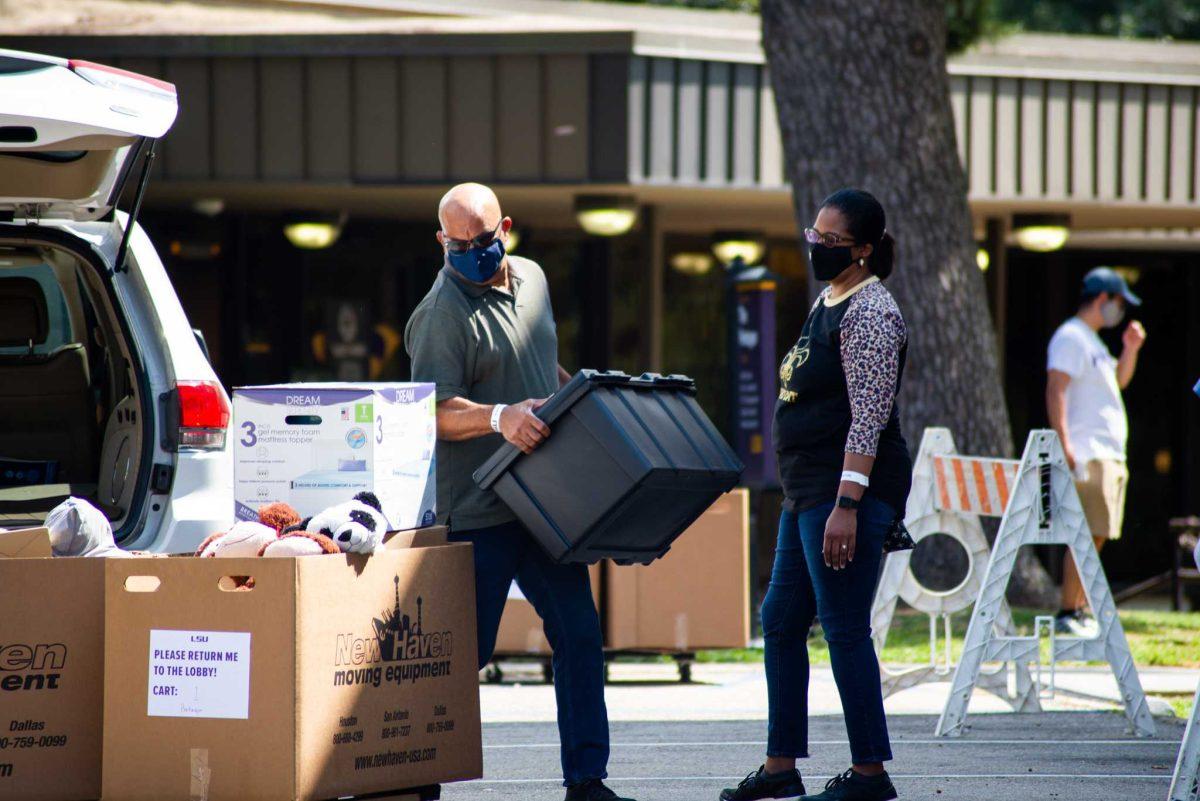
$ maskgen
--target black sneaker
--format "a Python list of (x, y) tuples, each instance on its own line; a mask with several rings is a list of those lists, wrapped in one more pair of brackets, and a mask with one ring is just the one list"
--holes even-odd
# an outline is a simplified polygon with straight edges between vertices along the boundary
[(827, 782), (825, 789), (821, 794), (805, 796), (799, 801), (888, 801), (899, 798), (887, 772), (874, 776), (866, 776), (849, 769), (842, 774), (833, 778)]
[(799, 772), (795, 769), (774, 774), (766, 772), (765, 765), (749, 775), (735, 788), (724, 789), (720, 795), (721, 801), (755, 801), (759, 799), (773, 798), (778, 799), (805, 795), (805, 789)]
[(590, 779), (568, 786), (564, 801), (633, 801), (632, 799), (622, 798), (609, 788), (599, 779)]
[(1095, 619), (1085, 610), (1076, 610), (1074, 611), (1060, 611), (1055, 617), (1055, 633), (1070, 636), (1085, 638), (1096, 637), (1099, 633), (1099, 626)]

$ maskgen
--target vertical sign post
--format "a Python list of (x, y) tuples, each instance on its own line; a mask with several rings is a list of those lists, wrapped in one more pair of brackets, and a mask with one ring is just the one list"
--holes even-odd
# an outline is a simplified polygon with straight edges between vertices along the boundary
[(776, 399), (777, 369), (775, 345), (776, 325), (775, 305), (776, 277), (765, 267), (747, 267), (739, 260), (730, 266), (729, 371), (732, 445), (746, 468), (743, 477), (743, 484), (756, 489), (775, 486), (777, 482), (776, 456), (771, 442), (770, 429)]

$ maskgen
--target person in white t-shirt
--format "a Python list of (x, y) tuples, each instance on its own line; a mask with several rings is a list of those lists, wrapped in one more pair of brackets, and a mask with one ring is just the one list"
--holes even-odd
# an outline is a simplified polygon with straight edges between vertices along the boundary
[[(1127, 307), (1141, 305), (1141, 300), (1131, 291), (1123, 277), (1108, 267), (1097, 267), (1084, 276), (1080, 306), (1076, 314), (1060, 326), (1048, 344), (1047, 412), (1051, 424), (1060, 437), (1069, 466), (1075, 474), (1078, 493), (1098, 551), (1108, 539), (1117, 539), (1121, 532), (1128, 475), (1126, 460), (1128, 421), (1121, 393), (1132, 380), (1146, 333), (1140, 322), (1130, 321), (1122, 334), (1123, 348), (1120, 358), (1114, 358), (1098, 334), (1100, 329), (1118, 326), (1124, 319)], [(1094, 633), (1096, 627), (1087, 612), (1087, 599), (1069, 549), (1064, 566), (1061, 608), (1055, 620), (1058, 632), (1087, 636)]]

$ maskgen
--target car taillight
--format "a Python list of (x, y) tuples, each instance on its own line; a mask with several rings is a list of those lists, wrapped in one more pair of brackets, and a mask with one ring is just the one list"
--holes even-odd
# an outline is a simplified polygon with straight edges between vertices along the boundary
[(226, 432), (230, 422), (231, 414), (229, 402), (223, 388), (215, 382), (195, 381), (183, 381), (176, 384), (179, 409), (178, 449), (207, 450), (221, 450), (225, 447)]

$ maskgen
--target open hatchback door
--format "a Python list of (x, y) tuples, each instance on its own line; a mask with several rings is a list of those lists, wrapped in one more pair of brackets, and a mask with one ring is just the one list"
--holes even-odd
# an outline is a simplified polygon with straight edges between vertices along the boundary
[(93, 63), (0, 49), (0, 190), (0, 219), (91, 221), (106, 217), (114, 208), (139, 156), (171, 127), (178, 110), (176, 91), (172, 84), (127, 71)]

